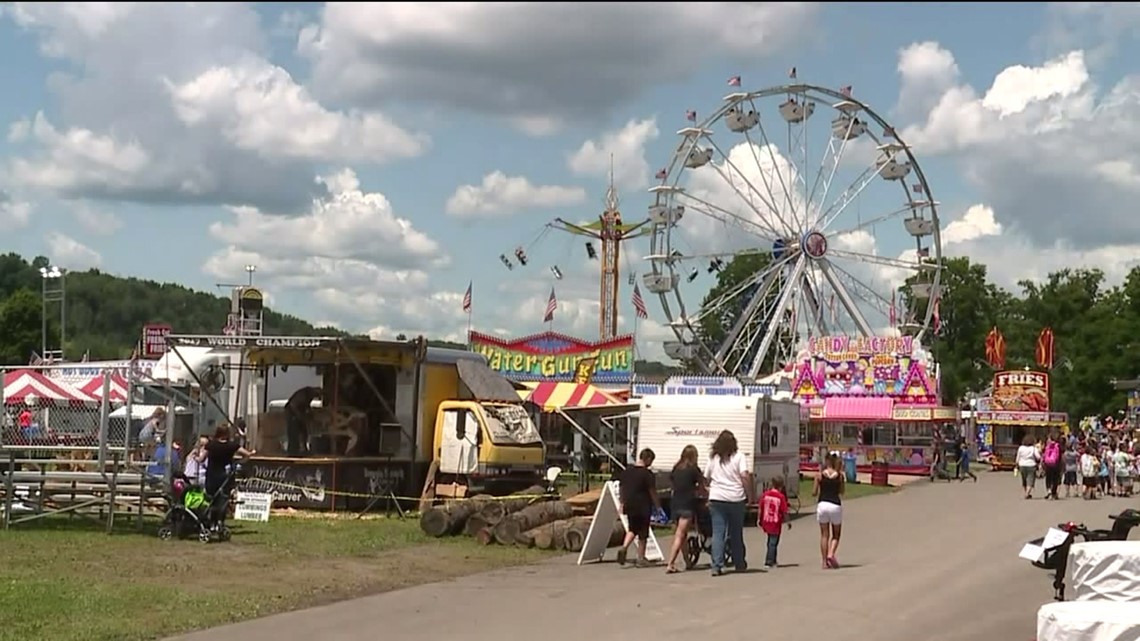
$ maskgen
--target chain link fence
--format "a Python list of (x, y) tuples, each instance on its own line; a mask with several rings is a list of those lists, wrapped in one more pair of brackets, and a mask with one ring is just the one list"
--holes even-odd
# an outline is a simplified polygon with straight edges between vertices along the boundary
[(112, 372), (92, 369), (88, 372), (71, 364), (63, 366), (33, 366), (3, 369), (3, 387), (0, 391), (0, 407), (4, 408), (0, 421), (0, 448), (56, 459), (59, 452), (74, 452), (77, 458), (88, 458), (90, 452), (110, 447), (124, 448), (123, 435), (112, 438), (108, 428), (115, 410), (126, 403), (126, 390), (121, 377)]

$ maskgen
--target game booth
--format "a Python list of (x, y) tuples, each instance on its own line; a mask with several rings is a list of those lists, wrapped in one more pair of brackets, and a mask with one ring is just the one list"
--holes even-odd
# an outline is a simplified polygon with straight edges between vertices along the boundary
[[(634, 336), (625, 335), (602, 341), (588, 341), (555, 332), (544, 332), (514, 339), (502, 338), (471, 331), (469, 335), (470, 350), (486, 358), (490, 369), (519, 384), (521, 398), (530, 403), (535, 413), (534, 420), (546, 446), (548, 463), (575, 470), (575, 456), (580, 455), (592, 472), (608, 469), (608, 463), (598, 450), (609, 452), (625, 450), (624, 428), (618, 430), (608, 416), (626, 405), (623, 396), (627, 396), (633, 373)], [(595, 448), (584, 448), (583, 439), (594, 441)]]
[[(181, 359), (180, 352), (198, 348), (239, 350), (241, 363), (225, 374), (229, 380), (248, 382), (237, 390), (248, 398), (231, 405), (244, 408), (229, 418), (247, 420), (246, 446), (257, 451), (240, 490), (273, 494), (275, 506), (318, 510), (361, 509), (381, 499), (419, 496), (432, 459), (437, 408), (444, 401), (471, 398), (479, 383), (462, 378), (458, 364), (466, 359), (485, 369), (482, 358), (467, 351), (428, 347), (422, 338), (406, 341), (380, 341), (333, 337), (208, 336), (169, 335), (172, 356)], [(304, 430), (290, 436), (286, 405), (292, 401), (309, 408), (303, 420)]]
[(990, 396), (978, 399), (975, 417), (979, 450), (979, 460), (988, 460), (995, 470), (1011, 470), (1015, 465), (1016, 450), (1026, 435), (1030, 436), (1035, 441), (1044, 441), (1050, 433), (1068, 433), (1068, 414), (1051, 411), (1051, 398), (1050, 377), (1047, 372), (1027, 370), (995, 372)]
[(802, 407), (800, 471), (817, 471), (823, 459), (831, 450), (853, 455), (859, 472), (868, 472), (878, 464), (885, 463), (889, 474), (927, 475), (943, 430), (957, 425), (957, 408), (941, 406), (937, 367), (930, 355), (911, 337), (857, 337), (835, 336), (809, 339), (807, 348), (795, 365), (792, 394)]

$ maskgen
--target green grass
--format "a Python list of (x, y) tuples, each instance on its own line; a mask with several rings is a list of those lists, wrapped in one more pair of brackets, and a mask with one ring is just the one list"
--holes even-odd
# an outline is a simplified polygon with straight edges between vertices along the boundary
[[(868, 483), (847, 483), (843, 499), (848, 500), (874, 495), (889, 493), (897, 490), (900, 488), (892, 487), (875, 486)], [(801, 507), (806, 507), (817, 503), (812, 495), (814, 480), (811, 478), (801, 478), (799, 484), (799, 495)]]
[(477, 545), (469, 539), (429, 539), (419, 531), (417, 520), (277, 518), (265, 524), (236, 523), (232, 542), (206, 545), (195, 541), (160, 541), (151, 525), (143, 535), (128, 527), (109, 536), (89, 524), (64, 520), (25, 524), (0, 534), (0, 640), (83, 641), (124, 641), (145, 640), (298, 608), (539, 560), (547, 555), (540, 551)]

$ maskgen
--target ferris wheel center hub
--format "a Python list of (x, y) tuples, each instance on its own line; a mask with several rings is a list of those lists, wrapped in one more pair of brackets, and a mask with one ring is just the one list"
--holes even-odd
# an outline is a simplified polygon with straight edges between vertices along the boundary
[(828, 242), (826, 237), (822, 232), (816, 231), (811, 231), (803, 236), (801, 243), (801, 249), (809, 258), (816, 259), (821, 259), (826, 255), (828, 248)]

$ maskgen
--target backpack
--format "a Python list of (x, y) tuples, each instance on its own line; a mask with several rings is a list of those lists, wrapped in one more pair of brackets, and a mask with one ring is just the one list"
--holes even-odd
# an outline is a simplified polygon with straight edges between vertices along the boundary
[(1055, 466), (1059, 463), (1060, 455), (1060, 448), (1057, 442), (1050, 442), (1047, 446), (1044, 453), (1043, 461), (1046, 466)]

